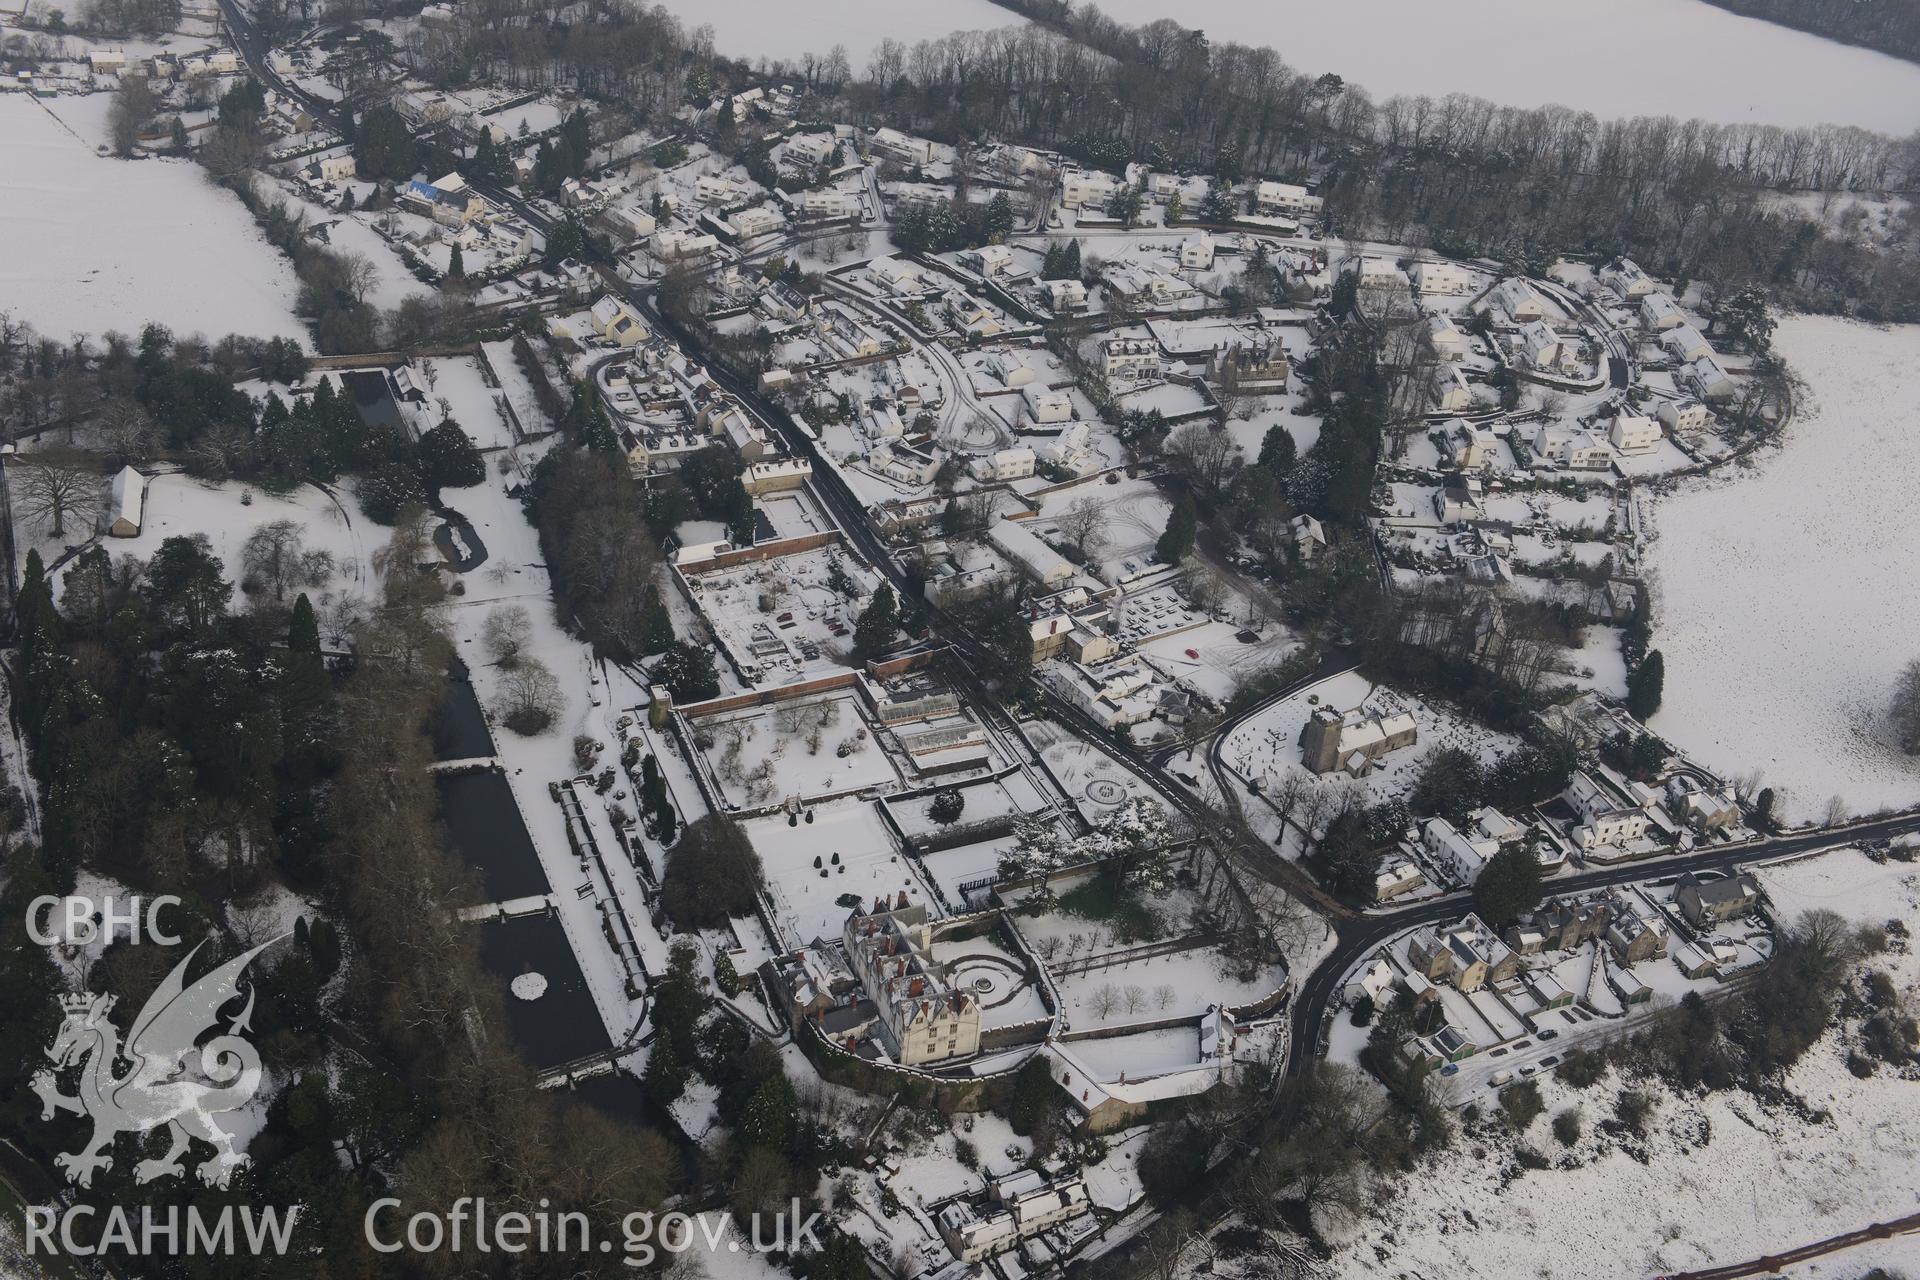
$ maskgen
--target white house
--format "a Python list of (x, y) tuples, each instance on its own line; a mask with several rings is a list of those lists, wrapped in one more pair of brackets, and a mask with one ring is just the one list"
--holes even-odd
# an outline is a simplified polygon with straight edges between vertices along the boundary
[(1023, 411), (1028, 421), (1037, 425), (1047, 425), (1071, 421), (1074, 415), (1071, 395), (1065, 391), (1050, 389), (1036, 383), (1030, 383), (1022, 389)]
[(1676, 302), (1665, 293), (1656, 292), (1648, 294), (1640, 300), (1639, 312), (1644, 326), (1657, 332), (1663, 332), (1687, 323), (1687, 318)]
[(1636, 302), (1655, 290), (1655, 280), (1630, 259), (1622, 258), (1616, 265), (1600, 271), (1600, 280), (1624, 300)]
[(596, 301), (590, 310), (590, 316), (599, 335), (607, 340), (626, 346), (636, 346), (648, 339), (651, 334), (640, 318), (624, 300), (609, 293)]
[(1594, 770), (1577, 771), (1563, 795), (1582, 820), (1570, 834), (1581, 849), (1622, 845), (1645, 836), (1650, 823), (1649, 810), (1655, 794), (1636, 783), (1620, 779), (1602, 766)]
[(1516, 344), (1516, 351), (1529, 367), (1537, 371), (1557, 372), (1563, 362), (1565, 345), (1560, 335), (1546, 322), (1536, 320), (1522, 326)]
[(742, 198), (742, 191), (739, 185), (730, 179), (715, 175), (702, 175), (696, 179), (695, 190), (696, 198), (704, 204), (723, 205)]
[(1505, 313), (1511, 322), (1518, 324), (1539, 320), (1546, 314), (1544, 301), (1530, 283), (1520, 277), (1502, 281), (1489, 295), (1489, 302)]
[(1610, 445), (1585, 429), (1554, 425), (1543, 426), (1536, 434), (1532, 444), (1533, 453), (1540, 462), (1575, 470), (1604, 470), (1611, 466), (1613, 454)]
[(1473, 395), (1462, 371), (1457, 368), (1449, 368), (1436, 379), (1432, 395), (1435, 406), (1441, 413), (1460, 413), (1470, 411), (1473, 406)]
[(1688, 432), (1706, 429), (1713, 421), (1713, 414), (1707, 405), (1696, 400), (1663, 401), (1657, 409), (1658, 420), (1671, 432)]
[(1737, 385), (1727, 371), (1711, 356), (1698, 359), (1689, 364), (1679, 375), (1679, 381), (1701, 399), (1706, 401), (1729, 400), (1737, 394)]
[(1087, 205), (1104, 207), (1120, 188), (1120, 182), (1110, 175), (1096, 171), (1072, 170), (1061, 175), (1061, 203), (1063, 207), (1077, 209)]
[(1257, 211), (1262, 214), (1316, 214), (1324, 207), (1321, 198), (1311, 195), (1304, 186), (1262, 180), (1255, 188), (1254, 201)]
[(977, 480), (992, 482), (1005, 482), (1032, 476), (1036, 470), (1036, 453), (1030, 448), (1022, 446), (1003, 449), (974, 459), (968, 468)]
[(1621, 414), (1613, 419), (1609, 434), (1609, 438), (1614, 447), (1624, 454), (1637, 454), (1652, 451), (1660, 442), (1664, 433), (1660, 424), (1652, 418), (1641, 415)]
[(1422, 829), (1422, 847), (1433, 864), (1454, 882), (1464, 885), (1472, 885), (1486, 864), (1499, 849), (1499, 840), (1484, 836), (1461, 833), (1443, 816), (1427, 820)]
[(1293, 518), (1289, 526), (1296, 547), (1303, 562), (1311, 563), (1328, 544), (1322, 524), (1311, 515), (1303, 514)]
[(1447, 438), (1454, 464), (1463, 470), (1472, 471), (1479, 470), (1499, 458), (1499, 438), (1479, 426), (1459, 421), (1448, 433)]
[(1059, 436), (1040, 445), (1037, 451), (1040, 459), (1052, 465), (1076, 472), (1081, 471), (1092, 456), (1092, 436), (1090, 424), (1077, 421)]
[(912, 137), (889, 127), (882, 127), (875, 131), (869, 141), (869, 150), (883, 157), (906, 165), (916, 165), (928, 163), (933, 159), (933, 144), (926, 140)]
[(1205, 231), (1199, 231), (1182, 242), (1180, 248), (1180, 263), (1183, 268), (1197, 270), (1211, 270), (1215, 255), (1215, 245), (1211, 236)]
[(657, 220), (650, 211), (637, 206), (617, 205), (604, 211), (603, 218), (627, 240), (637, 240), (652, 235), (657, 228)]
[(321, 182), (334, 183), (354, 180), (357, 176), (357, 160), (351, 152), (339, 152), (318, 157), (312, 163), (313, 172)]
[[(995, 522), (988, 531), (989, 540), (995, 548), (1020, 567), (1028, 576), (1047, 589), (1056, 589), (1066, 586), (1077, 575), (1073, 565), (1031, 531), (1017, 522), (1002, 519)], [(1028, 450), (1029, 465), (1032, 456)]]
[(836, 140), (831, 133), (796, 134), (787, 139), (783, 147), (783, 158), (811, 168), (829, 162), (836, 145)]
[(1437, 357), (1444, 361), (1452, 362), (1464, 359), (1468, 348), (1467, 340), (1463, 332), (1456, 326), (1451, 318), (1443, 314), (1434, 314), (1428, 318), (1429, 340)]
[(663, 228), (655, 231), (649, 243), (651, 252), (655, 258), (664, 261), (680, 261), (703, 257), (719, 250), (719, 240), (711, 234), (667, 228)]
[(737, 234), (744, 239), (768, 234), (782, 228), (784, 221), (779, 214), (766, 207), (755, 207), (737, 212), (730, 220)]
[(1464, 294), (1470, 291), (1472, 284), (1471, 274), (1464, 268), (1455, 263), (1422, 261), (1414, 264), (1411, 270), (1412, 285), (1422, 294)]
[(904, 296), (920, 296), (928, 291), (927, 282), (915, 265), (909, 261), (890, 257), (871, 262), (867, 268), (868, 276), (892, 294)]
[(1077, 279), (1043, 280), (1042, 287), (1046, 292), (1049, 308), (1056, 313), (1084, 309), (1087, 304), (1087, 291), (1083, 282)]
[(1362, 255), (1348, 259), (1342, 265), (1342, 274), (1353, 274), (1360, 287), (1406, 287), (1407, 276), (1392, 259), (1373, 255)]
[(961, 260), (984, 278), (993, 279), (1008, 273), (1014, 266), (1016, 259), (1012, 249), (1003, 244), (989, 244), (960, 254)]
[(1711, 358), (1715, 351), (1697, 328), (1690, 323), (1684, 322), (1665, 331), (1661, 339), (1662, 346), (1679, 362), (1685, 364), (1703, 358)]
[(859, 216), (860, 208), (857, 198), (849, 194), (833, 190), (818, 190), (803, 193), (800, 198), (800, 211), (803, 217), (811, 219), (844, 219)]
[(1158, 344), (1149, 338), (1109, 338), (1102, 344), (1102, 370), (1107, 381), (1133, 381), (1159, 377), (1163, 369)]

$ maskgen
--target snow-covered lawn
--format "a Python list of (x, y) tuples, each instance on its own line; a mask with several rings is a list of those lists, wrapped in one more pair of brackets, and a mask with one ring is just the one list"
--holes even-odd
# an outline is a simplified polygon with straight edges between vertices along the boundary
[(768, 896), (775, 909), (775, 923), (785, 932), (782, 947), (805, 946), (817, 937), (837, 938), (852, 907), (837, 900), (850, 894), (862, 909), (868, 909), (882, 895), (892, 901), (903, 889), (911, 902), (926, 902), (929, 897), (908, 859), (898, 852), (874, 803), (850, 800), (809, 807), (814, 820), (789, 827), (784, 813), (751, 819), (740, 824), (762, 860)]
[(778, 707), (704, 717), (696, 722), (695, 736), (728, 801), (743, 806), (769, 804), (783, 797), (826, 795), (896, 783), (900, 774), (862, 716), (859, 701), (850, 693), (789, 703)]
[(0, 275), (0, 307), (54, 338), (116, 330), (135, 336), (145, 323), (158, 321), (184, 335), (199, 332), (213, 339), (234, 331), (256, 337), (306, 337), (291, 308), (299, 286), (287, 261), (266, 243), (239, 200), (209, 183), (198, 165), (181, 160), (124, 161), (96, 156), (94, 147), (105, 141), (110, 94), (40, 100), (24, 94), (0, 94)]
[(1146, 642), (1138, 648), (1164, 676), (1222, 704), (1246, 681), (1279, 664), (1299, 646), (1290, 633), (1279, 629), (1270, 630), (1265, 638), (1246, 644), (1239, 639), (1241, 628), (1211, 620), (1197, 628)]
[[(1761, 21), (1744, 18), (1695, 0), (1614, 0), (1602, 7), (1515, 4), (1507, 0), (1467, 0), (1451, 5), (1431, 5), (1418, 0), (1362, 0), (1312, 12), (1312, 22), (1294, 5), (1250, 5), (1241, 0), (1193, 0), (1176, 8), (1161, 0), (1100, 0), (1099, 9), (1117, 21), (1138, 24), (1171, 17), (1183, 26), (1204, 29), (1216, 45), (1229, 40), (1278, 48), (1289, 63), (1310, 74), (1337, 72), (1381, 101), (1398, 94), (1440, 97), (1459, 91), (1518, 106), (1558, 104), (1608, 117), (1668, 114), (1722, 121), (1784, 125), (1851, 124), (1902, 135), (1912, 129), (1913, 114), (1897, 104), (1920, 100), (1920, 67)], [(1625, 61), (1608, 54), (1631, 49)]]
[(1797, 821), (1820, 815), (1830, 795), (1842, 795), (1854, 811), (1920, 802), (1920, 765), (1888, 744), (1884, 712), (1900, 668), (1920, 654), (1920, 596), (1911, 590), (1913, 565), (1920, 562), (1920, 525), (1914, 521), (1914, 477), (1920, 474), (1920, 332), (1910, 328), (1877, 329), (1836, 319), (1794, 317), (1780, 323), (1775, 342), (1807, 385), (1783, 448), (1762, 455), (1756, 471), (1737, 470), (1716, 481), (1694, 485), (1656, 505), (1651, 559), (1657, 646), (1666, 658), (1665, 698), (1652, 726), (1712, 768), (1735, 778), (1759, 768)]
[[(148, 560), (168, 537), (205, 534), (236, 588), (248, 578), (244, 545), (255, 530), (274, 522), (291, 521), (299, 525), (306, 550), (327, 552), (333, 558), (332, 573), (318, 586), (293, 588), (306, 591), (320, 618), (324, 637), (330, 625), (345, 619), (345, 610), (370, 598), (378, 586), (369, 555), (386, 542), (387, 531), (369, 522), (345, 494), (337, 499), (314, 486), (303, 486), (281, 497), (240, 482), (206, 484), (178, 472), (152, 476), (147, 487), (141, 532), (136, 538), (105, 538), (101, 544), (116, 558), (124, 554)], [(235, 608), (243, 598), (236, 592)]]
[[(1587, 1090), (1574, 1090), (1551, 1076), (1539, 1077), (1547, 1111), (1521, 1139), (1561, 1167), (1512, 1176), (1515, 1139), (1506, 1129), (1466, 1136), (1437, 1161), (1406, 1177), (1386, 1210), (1342, 1232), (1335, 1274), (1569, 1277), (1650, 1274), (1736, 1262), (1911, 1213), (1920, 1199), (1920, 1087), (1883, 1069), (1864, 1081), (1848, 1072), (1838, 1036), (1831, 1031), (1789, 1074), (1785, 1084), (1815, 1113), (1806, 1117), (1739, 1092), (1686, 1097), (1653, 1085), (1658, 1105), (1641, 1160), (1596, 1131), (1624, 1084), (1615, 1071)], [(1905, 864), (1876, 865), (1850, 849), (1760, 872), (1780, 919), (1791, 921), (1808, 908), (1831, 907), (1859, 925), (1913, 915), (1920, 902), (1920, 872)], [(1841, 1253), (1790, 1275), (1858, 1276), (1875, 1260), (1912, 1267), (1920, 1260), (1920, 1243), (1908, 1237), (1902, 1246)], [(1583, 1111), (1585, 1135), (1569, 1151), (1548, 1134), (1548, 1117), (1575, 1105)], [(1920, 972), (1920, 957), (1910, 950), (1877, 959), (1909, 997)]]
[[(1373, 683), (1355, 670), (1319, 681), (1237, 726), (1221, 747), (1224, 761), (1244, 777), (1263, 779), (1269, 794), (1293, 774), (1336, 792), (1357, 789), (1368, 803), (1409, 794), (1428, 755), (1438, 748), (1455, 747), (1474, 753), (1486, 764), (1518, 745), (1517, 738), (1479, 725), (1450, 709)], [(1354, 781), (1339, 771), (1316, 777), (1305, 770), (1299, 740), (1302, 729), (1314, 711), (1320, 707), (1384, 716), (1403, 710), (1415, 717), (1418, 741), (1376, 758), (1372, 774)]]

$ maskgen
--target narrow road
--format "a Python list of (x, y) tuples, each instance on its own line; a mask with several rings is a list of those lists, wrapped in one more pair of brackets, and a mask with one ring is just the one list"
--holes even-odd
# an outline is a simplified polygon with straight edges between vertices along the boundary
[[(1346, 918), (1335, 925), (1339, 940), (1334, 950), (1304, 979), (1293, 1007), (1293, 1043), (1314, 1048), (1290, 1057), (1286, 1073), (1297, 1076), (1316, 1056), (1324, 1019), (1339, 1000), (1339, 981), (1359, 960), (1394, 936), (1418, 925), (1456, 919), (1473, 906), (1470, 892), (1459, 892), (1413, 905), (1399, 911)], [(1631, 863), (1549, 880), (1549, 891), (1558, 896), (1691, 871), (1730, 871), (1780, 857), (1920, 831), (1920, 815), (1910, 813), (1891, 818), (1761, 840), (1652, 862)]]

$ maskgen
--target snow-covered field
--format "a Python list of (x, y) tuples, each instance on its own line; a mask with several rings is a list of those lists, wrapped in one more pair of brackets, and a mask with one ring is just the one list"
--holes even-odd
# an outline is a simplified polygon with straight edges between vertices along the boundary
[(1737, 123), (1853, 124), (1902, 136), (1914, 127), (1913, 103), (1920, 100), (1920, 66), (1723, 11), (1697, 0), (1611, 0), (1606, 5), (1529, 4), (1514, 0), (1467, 0), (1443, 6), (1416, 0), (1352, 0), (1333, 7), (1298, 0), (1253, 5), (1241, 0), (1096, 0), (1099, 8), (1114, 19), (1137, 24), (1167, 17), (1220, 41), (1273, 46), (1292, 65), (1312, 74), (1334, 72), (1365, 88), (1377, 102), (1397, 94), (1441, 96), (1459, 91), (1522, 107), (1556, 103), (1608, 117), (1669, 114)]
[(306, 337), (291, 308), (298, 286), (288, 262), (267, 244), (238, 200), (208, 182), (196, 164), (177, 160), (122, 161), (95, 155), (95, 146), (105, 141), (110, 94), (40, 100), (23, 94), (0, 94), (0, 265), (0, 307), (49, 336), (98, 335), (109, 329), (135, 335), (150, 320), (165, 324), (182, 334)]
[(1780, 324), (1775, 343), (1808, 385), (1783, 449), (1763, 455), (1757, 469), (1688, 488), (1657, 505), (1651, 562), (1658, 647), (1666, 661), (1665, 699), (1653, 727), (1710, 766), (1735, 778), (1761, 768), (1796, 820), (1820, 815), (1830, 795), (1842, 795), (1854, 810), (1920, 802), (1920, 765), (1887, 744), (1884, 713), (1898, 670), (1920, 654), (1920, 597), (1909, 589), (1920, 554), (1920, 526), (1914, 522), (1914, 475), (1920, 472), (1920, 437), (1912, 428), (1920, 406), (1920, 330), (1878, 329), (1829, 318), (1788, 318)]
[[(1685, 1098), (1661, 1087), (1642, 1162), (1596, 1131), (1623, 1085), (1616, 1071), (1584, 1091), (1541, 1077), (1546, 1111), (1519, 1140), (1563, 1167), (1513, 1174), (1511, 1130), (1463, 1136), (1440, 1160), (1409, 1175), (1386, 1210), (1349, 1229), (1335, 1258), (1334, 1274), (1540, 1278), (1647, 1275), (1745, 1260), (1913, 1212), (1920, 1197), (1920, 1086), (1883, 1069), (1864, 1081), (1849, 1074), (1837, 1036), (1831, 1032), (1788, 1074), (1786, 1085), (1820, 1116), (1810, 1119), (1737, 1092)], [(1908, 864), (1875, 865), (1850, 849), (1760, 873), (1781, 918), (1791, 920), (1810, 908), (1827, 907), (1862, 925), (1913, 914), (1920, 901), (1920, 878)], [(1910, 1270), (1920, 1263), (1920, 1240), (1908, 1237), (1795, 1268), (1793, 1276), (1853, 1277), (1877, 1262)], [(1570, 1150), (1548, 1134), (1549, 1117), (1570, 1106), (1582, 1108), (1585, 1134)], [(1912, 951), (1879, 958), (1903, 992), (1912, 992), (1920, 960)]]
[(989, 30), (1018, 23), (1020, 17), (985, 0), (951, 0), (942, 4), (898, 3), (888, 0), (814, 0), (804, 5), (768, 5), (762, 0), (666, 0), (665, 7), (677, 13), (688, 28), (711, 27), (715, 51), (730, 58), (795, 60), (802, 53), (828, 54), (837, 44), (845, 47), (855, 69), (860, 69), (883, 38), (911, 44), (921, 40), (938, 38), (956, 30)]

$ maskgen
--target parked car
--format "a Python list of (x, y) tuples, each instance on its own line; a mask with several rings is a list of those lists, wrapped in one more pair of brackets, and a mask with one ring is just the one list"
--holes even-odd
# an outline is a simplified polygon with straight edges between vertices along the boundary
[(1535, 1075), (1537, 1071), (1537, 1067), (1531, 1064), (1527, 1064), (1519, 1067), (1519, 1073), (1521, 1077), (1526, 1078)]
[(1549, 1029), (1540, 1032), (1538, 1038), (1543, 1042), (1550, 1041), (1557, 1038), (1559, 1032), (1553, 1029)]
[(1496, 1089), (1502, 1088), (1511, 1083), (1514, 1077), (1512, 1071), (1502, 1071), (1491, 1077), (1491, 1086)]
[(1457, 1074), (1460, 1069), (1458, 1063), (1448, 1063), (1440, 1069), (1439, 1074), (1443, 1076), (1451, 1076)]

